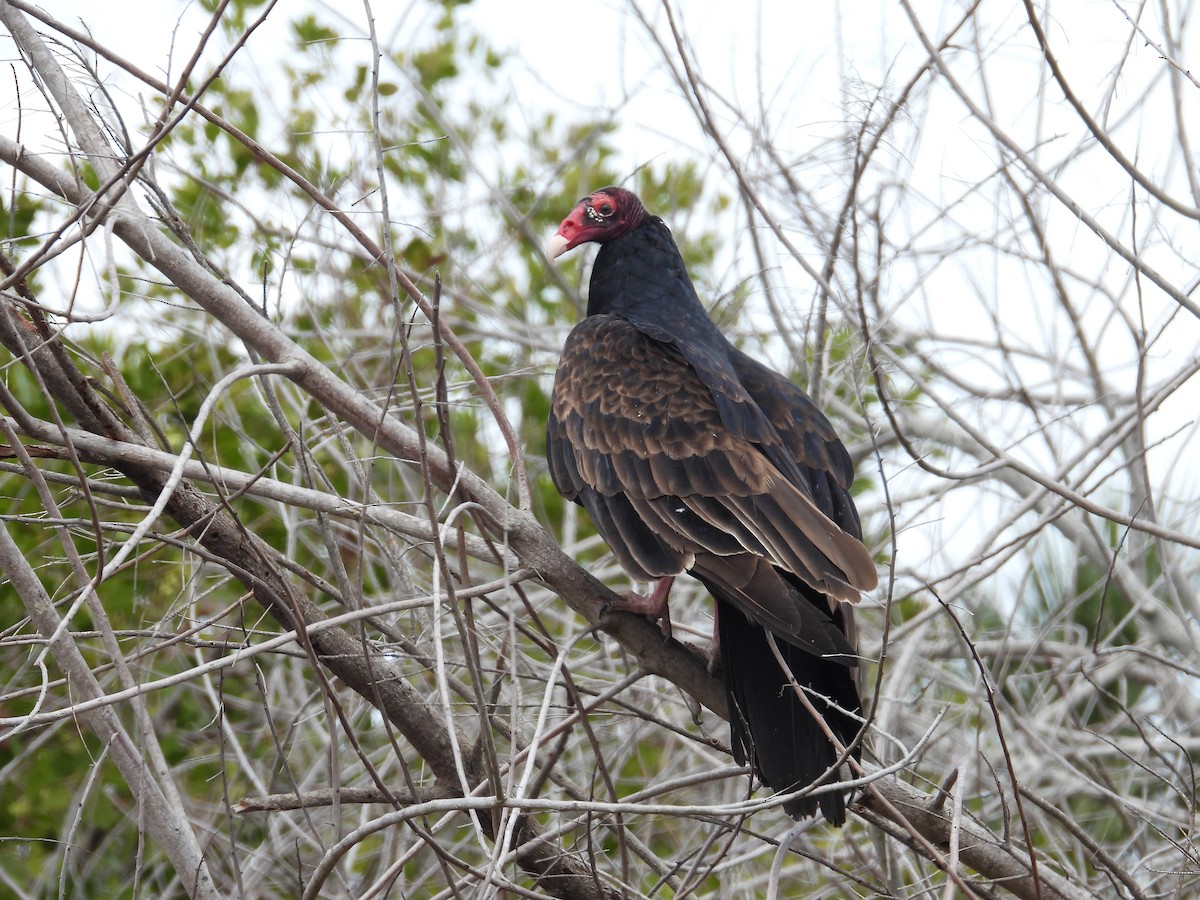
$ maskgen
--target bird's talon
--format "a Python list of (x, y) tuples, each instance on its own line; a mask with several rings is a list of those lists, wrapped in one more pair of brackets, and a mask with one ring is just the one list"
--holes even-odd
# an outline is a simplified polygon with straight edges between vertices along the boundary
[(662, 632), (666, 637), (670, 637), (672, 633), (668, 604), (665, 597), (657, 597), (658, 590), (648, 598), (633, 591), (622, 592), (619, 600), (610, 601), (608, 605), (610, 609), (641, 615), (659, 624)]

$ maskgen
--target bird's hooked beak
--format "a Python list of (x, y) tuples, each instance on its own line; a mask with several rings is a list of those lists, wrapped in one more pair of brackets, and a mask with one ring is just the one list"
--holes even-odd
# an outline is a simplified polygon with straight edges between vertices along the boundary
[(556, 259), (567, 251), (588, 240), (585, 227), (585, 203), (580, 203), (560, 225), (559, 229), (546, 245), (545, 252), (550, 259)]
[(562, 234), (560, 230), (549, 240), (545, 248), (545, 252), (550, 259), (556, 259), (569, 249), (569, 239)]

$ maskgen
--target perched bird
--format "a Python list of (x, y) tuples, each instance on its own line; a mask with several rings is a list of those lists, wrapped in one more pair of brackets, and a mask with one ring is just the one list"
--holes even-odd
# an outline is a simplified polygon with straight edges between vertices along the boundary
[[(861, 540), (861, 525), (849, 491), (853, 475), (850, 457), (829, 423), (800, 388), (731, 345), (704, 310), (667, 226), (627, 190), (609, 186), (582, 199), (546, 247), (551, 259), (587, 241), (601, 244), (592, 272), (586, 317), (568, 335), (556, 375), (547, 432), (547, 454), (553, 482), (564, 497), (582, 505), (626, 572), (636, 581), (661, 581), (650, 598), (628, 599), (620, 607), (663, 615), (671, 578), (686, 571), (701, 581), (715, 599), (715, 634), (729, 702), (732, 752), (740, 765), (749, 761), (762, 780), (777, 792), (840, 780), (839, 751), (855, 739), (861, 724), (861, 704), (856, 685), (857, 649), (851, 604), (877, 584), (876, 566)], [(790, 799), (784, 809), (796, 819), (820, 812), (837, 826), (845, 821), (844, 791)], [(771, 634), (788, 671), (780, 666), (767, 635)]]

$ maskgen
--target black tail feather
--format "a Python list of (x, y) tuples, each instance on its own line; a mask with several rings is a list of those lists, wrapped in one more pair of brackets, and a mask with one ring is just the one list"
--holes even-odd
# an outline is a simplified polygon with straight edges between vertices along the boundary
[[(796, 696), (795, 691), (780, 668), (762, 626), (753, 623), (731, 603), (717, 596), (717, 616), (721, 658), (730, 710), (732, 752), (739, 763), (750, 762), (765, 784), (780, 793), (812, 784), (832, 766), (840, 755), (821, 727)], [(844, 747), (851, 744), (860, 729), (861, 703), (855, 681), (855, 669), (840, 661), (824, 659), (777, 638), (775, 642), (799, 685), (810, 690), (806, 697)], [(836, 826), (845, 822), (846, 797), (842, 791), (795, 799), (784, 804), (785, 811), (795, 819), (816, 814), (818, 807), (825, 818)], [(829, 780), (840, 780), (840, 773)]]

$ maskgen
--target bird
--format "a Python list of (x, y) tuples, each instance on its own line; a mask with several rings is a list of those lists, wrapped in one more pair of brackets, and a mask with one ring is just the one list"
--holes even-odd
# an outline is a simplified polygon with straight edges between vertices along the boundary
[[(670, 582), (685, 571), (700, 581), (715, 600), (714, 640), (728, 700), (731, 754), (777, 793), (841, 781), (847, 755), (861, 759), (862, 706), (855, 677), (859, 660), (852, 604), (878, 584), (875, 562), (863, 542), (859, 515), (852, 498), (853, 462), (828, 420), (799, 386), (736, 348), (717, 328), (701, 302), (671, 231), (632, 191), (612, 185), (580, 199), (545, 248), (550, 260), (588, 241), (600, 244), (590, 277), (586, 314), (568, 333), (556, 372), (547, 425), (547, 461), (553, 484), (565, 498), (582, 506), (630, 579), (657, 585), (648, 598), (630, 593), (615, 608), (665, 617)], [(782, 805), (795, 820), (820, 814), (838, 827), (846, 821), (846, 790), (794, 795)]]

